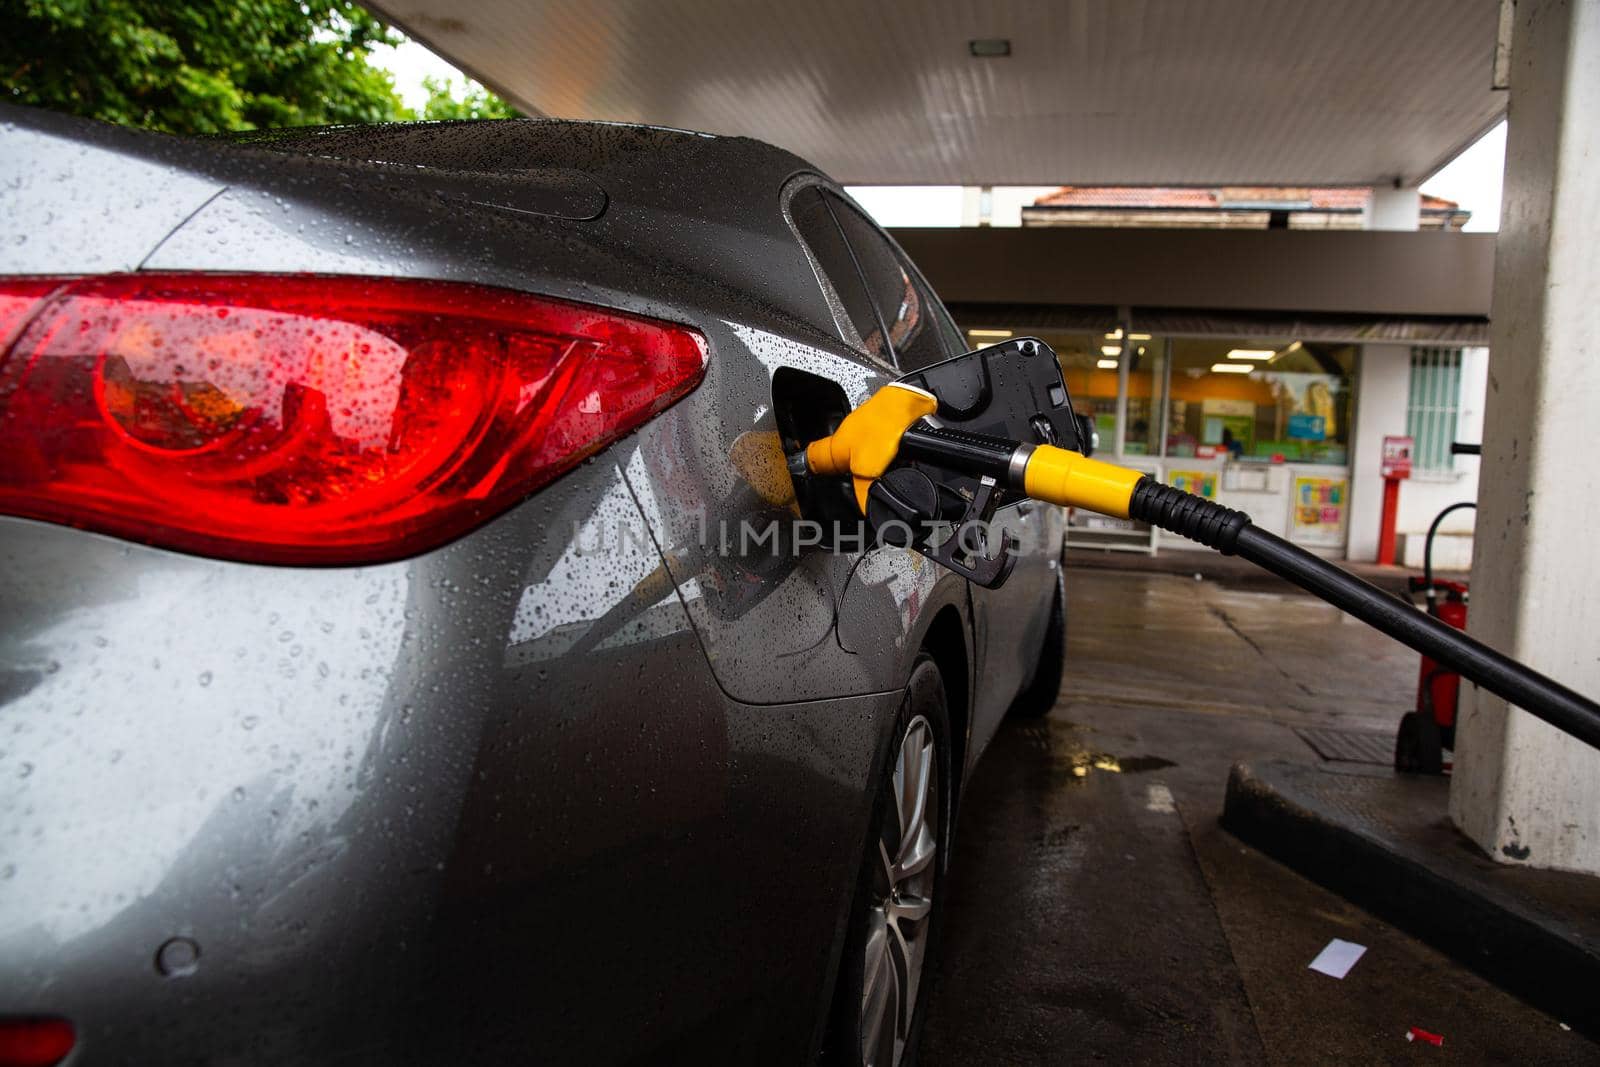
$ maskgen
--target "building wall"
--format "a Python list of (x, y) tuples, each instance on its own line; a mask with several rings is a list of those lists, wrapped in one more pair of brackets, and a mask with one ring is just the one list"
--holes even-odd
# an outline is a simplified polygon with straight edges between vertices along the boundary
[(990, 226), (978, 228), (898, 228), (891, 231), (946, 304), (995, 304), (1077, 308), (1098, 306), (1238, 312), (1357, 315), (1367, 317), (1437, 317), (1479, 320), (1487, 317), (1493, 278), (1494, 234), (1317, 230), (1104, 229)]
[(1351, 500), (1348, 524), (1347, 559), (1369, 562), (1377, 559), (1384, 483), (1380, 475), (1382, 440), (1385, 435), (1405, 434), (1410, 372), (1410, 345), (1371, 344), (1363, 346), (1356, 384), (1356, 407), (1351, 470)]
[[(1476, 456), (1457, 456), (1453, 473), (1415, 478), (1402, 485), (1397, 525), (1401, 538), (1401, 561), (1408, 567), (1421, 568), (1426, 530), (1440, 510), (1452, 503), (1477, 500), (1480, 459)], [(1466, 443), (1481, 443), (1487, 386), (1488, 348), (1464, 348), (1456, 441)], [(1465, 571), (1470, 568), (1475, 511), (1464, 509), (1447, 517), (1441, 527), (1433, 555), (1436, 568)]]
[[(1405, 345), (1364, 345), (1358, 377), (1349, 528), (1348, 559), (1371, 562), (1377, 558), (1383, 488), (1380, 472), (1382, 438), (1387, 435), (1404, 435), (1407, 430), (1411, 348)], [(1453, 474), (1419, 476), (1402, 483), (1396, 527), (1401, 537), (1400, 562), (1409, 567), (1421, 567), (1424, 536), (1435, 515), (1448, 504), (1477, 498), (1479, 460), (1475, 457), (1456, 457)], [(1475, 443), (1481, 440), (1487, 373), (1487, 348), (1464, 349), (1457, 441)], [(1447, 517), (1435, 550), (1435, 565), (1445, 569), (1466, 569), (1471, 559), (1473, 512), (1464, 510)]]

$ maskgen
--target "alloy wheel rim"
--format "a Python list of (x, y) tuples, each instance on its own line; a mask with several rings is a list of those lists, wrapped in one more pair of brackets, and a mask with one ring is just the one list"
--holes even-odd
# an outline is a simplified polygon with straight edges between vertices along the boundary
[(925, 716), (915, 716), (903, 732), (887, 787), (891, 793), (878, 834), (864, 958), (860, 1026), (862, 1063), (868, 1067), (893, 1067), (902, 1059), (920, 989), (932, 911), (939, 814), (938, 770), (933, 730)]

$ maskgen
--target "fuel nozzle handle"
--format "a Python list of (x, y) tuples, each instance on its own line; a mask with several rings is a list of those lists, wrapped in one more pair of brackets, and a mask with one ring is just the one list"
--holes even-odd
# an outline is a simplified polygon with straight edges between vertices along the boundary
[(828, 476), (851, 475), (858, 506), (864, 516), (867, 508), (867, 496), (872, 484), (887, 471), (897, 456), (903, 436), (910, 426), (936, 411), (938, 402), (933, 394), (911, 385), (895, 382), (880, 389), (845, 417), (833, 434), (810, 443), (803, 452), (803, 464), (791, 460), (791, 472)]

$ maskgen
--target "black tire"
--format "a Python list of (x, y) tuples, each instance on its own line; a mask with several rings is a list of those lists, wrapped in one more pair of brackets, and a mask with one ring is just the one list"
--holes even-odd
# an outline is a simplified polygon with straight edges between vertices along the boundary
[[(884, 762), (874, 782), (875, 801), (842, 960), (824, 1060), (829, 1064), (909, 1067), (916, 1062), (930, 984), (936, 965), (950, 833), (954, 816), (949, 717), (943, 680), (933, 660), (924, 653), (916, 662), (896, 718)], [(893, 1040), (889, 1059), (867, 1056), (864, 1023), (869, 951), (874, 929), (883, 930), (890, 912), (919, 900), (915, 892), (925, 892), (930, 905), (926, 922), (913, 932), (902, 926), (907, 945), (921, 945), (920, 967), (909, 1007), (909, 1022), (900, 1037), (899, 1060), (893, 1060)], [(913, 728), (921, 721), (932, 735), (937, 819), (932, 829), (933, 850), (925, 883), (909, 878), (894, 888), (908, 887), (905, 896), (894, 895), (895, 909), (886, 899), (883, 855), (879, 843), (894, 858), (902, 821), (893, 798), (896, 768), (903, 744), (914, 737)], [(889, 941), (891, 952), (901, 943)]]
[(1403, 773), (1428, 774), (1443, 774), (1442, 738), (1440, 729), (1432, 717), (1415, 712), (1408, 712), (1402, 716), (1397, 734), (1394, 763), (1396, 771)]
[(1065, 656), (1065, 603), (1063, 574), (1057, 569), (1055, 594), (1048, 623), (1032, 680), (1015, 698), (1008, 714), (1023, 719), (1039, 718), (1048, 714), (1057, 701), (1063, 676)]

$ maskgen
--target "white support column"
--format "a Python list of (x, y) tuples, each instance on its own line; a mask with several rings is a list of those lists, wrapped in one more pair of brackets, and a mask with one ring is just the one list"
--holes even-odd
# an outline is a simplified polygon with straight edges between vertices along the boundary
[(1377, 559), (1384, 487), (1381, 472), (1382, 438), (1387, 435), (1403, 435), (1406, 431), (1410, 381), (1410, 346), (1394, 344), (1366, 344), (1362, 349), (1357, 376), (1350, 458), (1351, 493), (1347, 529), (1347, 559), (1369, 563)]
[(979, 226), (982, 218), (982, 195), (984, 187), (974, 186), (965, 186), (962, 190), (962, 206), (961, 227), (974, 227)]
[(1364, 228), (1370, 230), (1417, 231), (1420, 225), (1420, 192), (1417, 186), (1396, 186), (1392, 185), (1373, 186), (1364, 219)]
[[(1600, 423), (1600, 288), (1600, 184), (1594, 177), (1600, 138), (1600, 0), (1517, 0), (1504, 201), (1497, 251), (1489, 377), (1469, 620), (1473, 634), (1591, 697), (1600, 696), (1600, 465), (1593, 457)], [(1502, 701), (1465, 687), (1450, 805), (1455, 823), (1498, 861), (1600, 874), (1600, 754)]]

